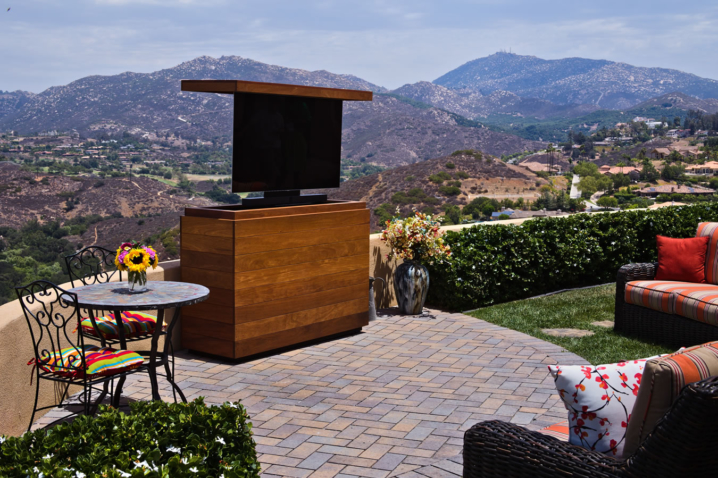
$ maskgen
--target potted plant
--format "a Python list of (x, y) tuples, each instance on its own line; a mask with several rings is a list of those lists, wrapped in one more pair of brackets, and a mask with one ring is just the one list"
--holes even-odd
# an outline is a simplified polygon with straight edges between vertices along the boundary
[(394, 287), (399, 309), (402, 314), (416, 315), (422, 312), (429, 285), (429, 275), (425, 263), (432, 264), (436, 261), (441, 261), (451, 254), (449, 246), (444, 244), (439, 220), (427, 214), (417, 212), (404, 220), (398, 217), (386, 222), (386, 229), (382, 231), (381, 240), (385, 242), (390, 249), (387, 259), (400, 258), (404, 260), (396, 269), (394, 277)]

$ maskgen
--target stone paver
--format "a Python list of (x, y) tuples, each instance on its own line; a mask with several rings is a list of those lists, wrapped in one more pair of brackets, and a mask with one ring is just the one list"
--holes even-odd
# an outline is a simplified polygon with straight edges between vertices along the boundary
[(614, 325), (614, 321), (606, 320), (602, 321), (597, 321), (591, 322), (591, 325), (607, 328), (613, 328), (615, 324)]
[(542, 332), (548, 335), (556, 337), (562, 337), (577, 338), (594, 335), (594, 332), (589, 330), (570, 328), (554, 328), (552, 329), (541, 329)]
[[(394, 310), (386, 310), (360, 334), (329, 341), (244, 363), (239, 363), (182, 352), (177, 354), (177, 381), (190, 400), (202, 395), (209, 404), (241, 400), (251, 416), (264, 477), (282, 476), (315, 477), (363, 476), (370, 477), (461, 476), (463, 432), (476, 422), (501, 418), (536, 430), (567, 418), (547, 370), (547, 364), (583, 364), (587, 361), (554, 345), (462, 314), (428, 310), (419, 317), (399, 317)], [(128, 400), (146, 400), (151, 395), (148, 376), (138, 374), (128, 379), (125, 388)], [(57, 409), (38, 421), (36, 426), (43, 426), (63, 412)], [(160, 380), (162, 398), (169, 401), (172, 396), (168, 385)]]

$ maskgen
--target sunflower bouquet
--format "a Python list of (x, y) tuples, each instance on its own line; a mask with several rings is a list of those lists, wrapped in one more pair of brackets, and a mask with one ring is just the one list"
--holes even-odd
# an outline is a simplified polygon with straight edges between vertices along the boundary
[(141, 243), (125, 242), (118, 249), (115, 258), (115, 264), (118, 270), (123, 271), (127, 271), (129, 288), (131, 291), (142, 290), (146, 287), (147, 279), (147, 270), (149, 267), (156, 268), (158, 263), (158, 259), (156, 251), (151, 246), (143, 246)]

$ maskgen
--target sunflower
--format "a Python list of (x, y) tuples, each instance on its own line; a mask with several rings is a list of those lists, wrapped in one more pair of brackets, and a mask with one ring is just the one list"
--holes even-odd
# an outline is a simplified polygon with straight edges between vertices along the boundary
[(145, 272), (147, 268), (150, 264), (150, 255), (145, 251), (141, 249), (132, 249), (126, 254), (124, 259), (124, 263), (131, 272)]
[(128, 269), (127, 268), (124, 264), (123, 259), (125, 258), (126, 254), (126, 253), (121, 246), (117, 251), (115, 256), (114, 263), (119, 271), (125, 271)]

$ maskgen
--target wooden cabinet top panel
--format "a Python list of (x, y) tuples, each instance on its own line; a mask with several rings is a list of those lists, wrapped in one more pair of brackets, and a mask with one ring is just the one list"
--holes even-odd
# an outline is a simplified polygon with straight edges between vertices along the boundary
[(349, 101), (372, 101), (373, 95), (371, 91), (330, 88), (296, 85), (233, 80), (181, 80), (181, 90), (185, 91), (232, 94), (237, 93), (252, 93), (323, 98), (335, 99)]
[(250, 209), (242, 209), (240, 205), (235, 206), (229, 205), (209, 207), (189, 207), (185, 208), (185, 217), (199, 217), (232, 220), (242, 220), (275, 217), (322, 213), (327, 212), (348, 211), (360, 209), (366, 209), (366, 202), (357, 201), (330, 200), (326, 203), (322, 204), (285, 206)]

